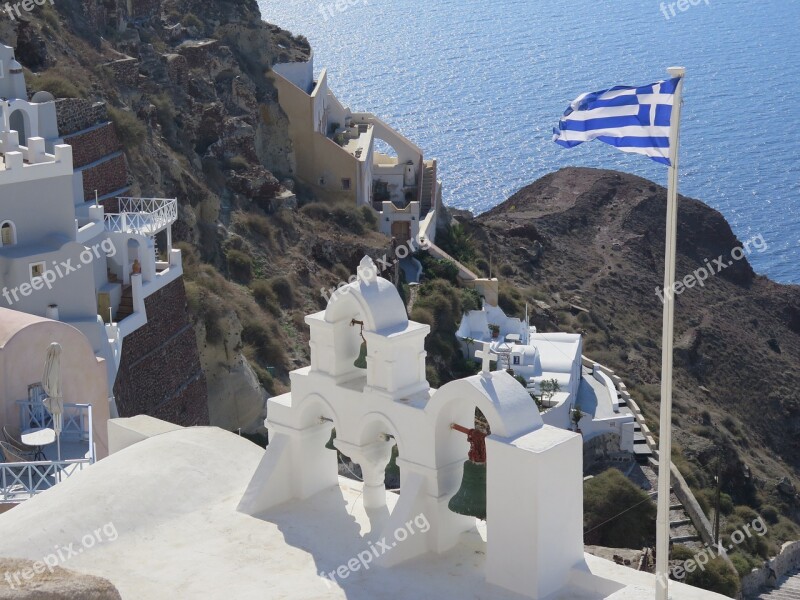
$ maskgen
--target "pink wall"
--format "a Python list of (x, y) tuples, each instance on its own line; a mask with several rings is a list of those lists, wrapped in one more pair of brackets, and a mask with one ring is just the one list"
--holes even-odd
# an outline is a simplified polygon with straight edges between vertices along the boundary
[(103, 360), (97, 358), (87, 338), (77, 329), (67, 324), (7, 309), (0, 308), (0, 424), (19, 424), (19, 410), (15, 401), (27, 399), (27, 385), (41, 381), (44, 368), (46, 353), (51, 342), (59, 342), (62, 347), (62, 381), (65, 403), (92, 404), (94, 436), (97, 459), (108, 455), (107, 426), (109, 415), (108, 392), (106, 367)]

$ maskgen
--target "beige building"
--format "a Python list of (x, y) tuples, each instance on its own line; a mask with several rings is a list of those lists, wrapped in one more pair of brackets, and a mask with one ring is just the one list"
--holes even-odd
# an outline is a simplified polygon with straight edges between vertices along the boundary
[(403, 242), (423, 236), (432, 241), (435, 236), (436, 214), (441, 204), (441, 183), (437, 178), (437, 163), (435, 159), (426, 159), (421, 149), (374, 114), (353, 112), (342, 104), (328, 87), (326, 69), (314, 79), (313, 55), (308, 61), (276, 64), (272, 73), (279, 95), (280, 105), (289, 118), (289, 131), (293, 146), (290, 158), (296, 177), (323, 198), (344, 198), (361, 205), (370, 206), (378, 213), (382, 232)]

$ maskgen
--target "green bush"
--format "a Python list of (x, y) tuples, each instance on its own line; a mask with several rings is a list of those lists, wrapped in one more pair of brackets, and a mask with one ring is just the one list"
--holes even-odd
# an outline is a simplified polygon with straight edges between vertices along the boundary
[(37, 91), (47, 91), (57, 98), (81, 98), (85, 97), (85, 93), (81, 90), (71, 81), (56, 73), (47, 72), (30, 80), (31, 88)]
[(172, 143), (177, 142), (176, 113), (172, 100), (165, 92), (150, 99), (151, 103), (155, 106), (157, 118), (166, 139)]
[(194, 27), (203, 30), (203, 21), (196, 16), (192, 13), (186, 13), (181, 20), (181, 24), (185, 27)]
[(687, 573), (685, 583), (696, 587), (728, 596), (734, 598), (737, 596), (739, 588), (739, 580), (736, 573), (732, 570), (724, 560), (720, 558), (715, 558), (706, 565), (704, 570), (696, 569), (691, 573)]
[(282, 337), (278, 328), (273, 324), (271, 330), (261, 323), (256, 321), (248, 321), (243, 327), (241, 336), (244, 343), (251, 345), (254, 349), (258, 358), (270, 366), (283, 367), (286, 362), (286, 356)]
[(107, 109), (109, 116), (115, 127), (116, 132), (123, 146), (127, 148), (139, 146), (145, 139), (147, 132), (145, 125), (130, 111), (122, 110), (109, 106)]
[(444, 279), (454, 284), (458, 284), (458, 275), (459, 271), (457, 266), (452, 261), (445, 259), (437, 259), (432, 257), (426, 253), (422, 253), (417, 257), (423, 266), (424, 275), (426, 279)]
[(360, 236), (368, 230), (374, 230), (377, 223), (373, 210), (366, 206), (358, 207), (351, 202), (313, 202), (303, 206), (300, 211), (310, 218), (321, 221), (333, 222), (345, 230)]
[(671, 549), (669, 555), (670, 560), (675, 560), (684, 561), (694, 558), (695, 552), (691, 549), (684, 545), (680, 544), (674, 544)]
[(462, 311), (467, 312), (473, 310), (480, 310), (482, 307), (482, 297), (475, 289), (463, 288), (461, 291), (461, 297)]
[(586, 482), (584, 486), (584, 518), (585, 542), (610, 547), (640, 548), (650, 543), (655, 527), (656, 507), (645, 492), (630, 481), (617, 469), (611, 468)]
[(429, 325), (433, 330), (435, 323), (435, 319), (433, 314), (431, 310), (415, 305), (412, 310), (411, 317), (412, 320), (421, 323)]
[(423, 283), (420, 287), (415, 307), (430, 309), (433, 314), (435, 323), (431, 330), (435, 333), (445, 333), (454, 335), (456, 331), (463, 312), (459, 290), (445, 280), (439, 279)]
[(770, 505), (766, 505), (761, 508), (761, 514), (766, 521), (768, 523), (773, 525), (778, 523), (780, 514), (777, 508)]
[(470, 262), (475, 259), (476, 254), (472, 238), (466, 231), (462, 225), (457, 223), (444, 232), (437, 235), (436, 242), (439, 247), (459, 261), (463, 263)]
[(260, 306), (275, 316), (280, 316), (281, 313), (277, 297), (270, 284), (267, 280), (259, 279), (253, 281), (250, 285), (255, 300)]
[(294, 286), (290, 280), (284, 276), (277, 276), (269, 279), (269, 284), (277, 298), (282, 308), (287, 309), (293, 308), (296, 302)]
[(252, 276), (252, 260), (249, 255), (239, 250), (233, 249), (228, 249), (226, 256), (228, 270), (232, 278), (244, 283), (249, 282)]

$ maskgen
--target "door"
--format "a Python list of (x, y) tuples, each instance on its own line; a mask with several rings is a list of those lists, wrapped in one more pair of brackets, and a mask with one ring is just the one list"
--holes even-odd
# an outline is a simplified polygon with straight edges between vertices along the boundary
[(398, 244), (404, 244), (409, 241), (411, 234), (410, 222), (406, 221), (394, 221), (391, 226), (391, 234), (396, 240)]

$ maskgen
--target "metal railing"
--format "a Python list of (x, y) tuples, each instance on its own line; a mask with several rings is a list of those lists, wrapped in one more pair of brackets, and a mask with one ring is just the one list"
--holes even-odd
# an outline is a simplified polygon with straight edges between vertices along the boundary
[[(87, 441), (92, 442), (92, 406), (88, 404), (64, 403), (63, 420), (61, 435), (62, 441)], [(16, 402), (20, 409), (20, 429), (24, 430), (36, 428), (53, 428), (53, 417), (41, 402), (20, 400)]]
[(133, 233), (148, 236), (154, 235), (173, 223), (177, 220), (177, 199), (139, 198), (119, 197), (119, 213), (105, 213), (105, 230), (115, 232)]
[(82, 459), (55, 461), (44, 461), (9, 463), (0, 463), (0, 503), (16, 503), (27, 499), (50, 488), (93, 463), (93, 459)]
[[(95, 462), (95, 453), (93, 435), (92, 408), (91, 404), (64, 403), (64, 408), (61, 441), (74, 442), (88, 442), (87, 458), (48, 461), (10, 462), (0, 462), (0, 503), (14, 503), (26, 500), (36, 494), (46, 490)], [(53, 428), (53, 417), (41, 401), (17, 401), (20, 411), (20, 428), (24, 430), (34, 428)]]

